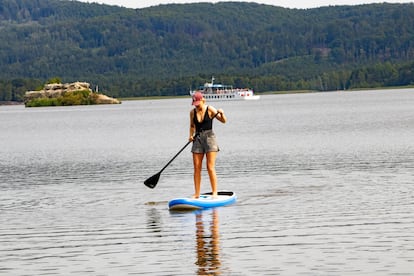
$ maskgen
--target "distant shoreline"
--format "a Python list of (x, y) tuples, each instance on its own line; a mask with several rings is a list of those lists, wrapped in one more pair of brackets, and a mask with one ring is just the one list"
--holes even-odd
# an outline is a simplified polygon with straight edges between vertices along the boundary
[(383, 90), (404, 89), (414, 88), (414, 85), (410, 85), (408, 86), (404, 86), (386, 87), (366, 88), (358, 88), (343, 90), (331, 90), (327, 91), (311, 90), (302, 90), (282, 91), (273, 91), (258, 93), (262, 95), (277, 94), (290, 94), (307, 93), (311, 93), (340, 92), (349, 92), (362, 91)]
[(0, 101), (0, 106), (5, 105), (24, 105), (24, 104), (23, 102), (11, 101)]
[[(359, 88), (344, 90), (321, 91), (315, 90), (300, 90), (278, 91), (270, 91), (257, 93), (257, 94), (262, 95), (268, 95), (289, 94), (312, 93), (318, 93), (341, 92), (348, 92), (363, 91), (382, 90), (403, 89), (414, 88), (414, 85), (411, 85), (407, 86), (386, 87), (368, 88)], [(123, 101), (142, 100), (156, 100), (169, 99), (184, 98), (188, 98), (191, 96), (189, 95), (180, 95), (176, 96), (155, 96), (135, 97), (131, 97), (121, 98), (119, 99)]]
[[(358, 88), (346, 90), (319, 91), (315, 90), (302, 90), (280, 91), (273, 91), (261, 92), (257, 94), (263, 95), (267, 95), (290, 94), (310, 93), (339, 92), (348, 92), (361, 91), (382, 90), (403, 89), (414, 88), (414, 85), (407, 86), (388, 87), (366, 88)], [(134, 97), (118, 98), (122, 101), (148, 100), (161, 100), (165, 99), (188, 98), (191, 96), (189, 95), (179, 95), (177, 96), (154, 96)], [(10, 101), (0, 101), (0, 106), (5, 105), (24, 105), (24, 102)]]

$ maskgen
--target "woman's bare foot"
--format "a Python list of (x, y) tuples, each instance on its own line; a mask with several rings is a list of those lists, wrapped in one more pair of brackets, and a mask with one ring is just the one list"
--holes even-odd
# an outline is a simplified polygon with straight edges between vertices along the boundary
[(194, 195), (193, 194), (192, 199), (198, 199), (199, 198), (199, 194), (198, 196), (196, 195)]

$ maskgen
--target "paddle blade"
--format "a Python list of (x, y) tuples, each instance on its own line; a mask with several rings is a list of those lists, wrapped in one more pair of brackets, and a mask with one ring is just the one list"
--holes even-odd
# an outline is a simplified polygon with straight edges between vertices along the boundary
[(160, 176), (160, 172), (152, 176), (146, 180), (145, 179), (144, 184), (148, 187), (152, 189), (156, 186), (159, 180)]

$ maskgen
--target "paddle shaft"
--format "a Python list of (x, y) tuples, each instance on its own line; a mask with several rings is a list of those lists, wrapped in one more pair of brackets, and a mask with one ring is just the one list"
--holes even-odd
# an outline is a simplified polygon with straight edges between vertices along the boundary
[(176, 157), (189, 145), (192, 141), (189, 140), (180, 150), (165, 166), (159, 171), (159, 175), (160, 174), (171, 164), (173, 160), (175, 160)]

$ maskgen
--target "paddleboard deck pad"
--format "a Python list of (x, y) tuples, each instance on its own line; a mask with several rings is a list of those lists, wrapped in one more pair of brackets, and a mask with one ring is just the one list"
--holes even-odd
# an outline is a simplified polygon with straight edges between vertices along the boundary
[(191, 210), (205, 209), (224, 206), (232, 204), (236, 202), (237, 197), (235, 193), (230, 191), (219, 191), (217, 197), (213, 198), (211, 192), (207, 193), (201, 194), (199, 198), (195, 199), (196, 198), (177, 198), (170, 200), (168, 204), (170, 210), (180, 211)]

